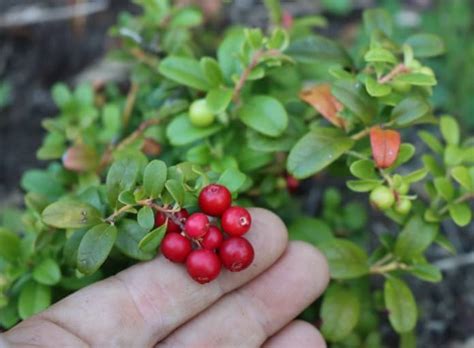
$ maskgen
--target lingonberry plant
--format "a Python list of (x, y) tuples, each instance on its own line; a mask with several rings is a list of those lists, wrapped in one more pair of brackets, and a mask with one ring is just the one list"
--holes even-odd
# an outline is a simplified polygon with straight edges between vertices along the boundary
[[(394, 330), (407, 342), (413, 339), (418, 313), (415, 299), (405, 279), (410, 276), (431, 282), (439, 282), (443, 275), (423, 254), (434, 243), (454, 253), (440, 226), (445, 219), (465, 227), (473, 218), (469, 202), (474, 196), (474, 146), (472, 140), (463, 140), (458, 124), (452, 116), (438, 115), (429, 101), (436, 79), (431, 69), (424, 65), (425, 59), (443, 53), (444, 47), (440, 39), (432, 34), (416, 34), (401, 42), (392, 39), (393, 27), (389, 13), (371, 8), (363, 14), (364, 34), (351, 52), (329, 39), (314, 33), (326, 20), (317, 16), (297, 18), (282, 14), (278, 1), (266, 1), (272, 21), (267, 29), (231, 27), (221, 36), (205, 30), (201, 13), (193, 7), (174, 7), (166, 0), (136, 0), (144, 8), (141, 16), (122, 15), (110, 33), (121, 40), (121, 48), (112, 55), (129, 63), (131, 76), (125, 87), (112, 83), (78, 86), (73, 90), (60, 83), (51, 92), (60, 112), (57, 117), (43, 121), (48, 133), (37, 155), (41, 159), (54, 161), (44, 170), (29, 170), (22, 178), (26, 208), (20, 219), (6, 219), (0, 233), (0, 324), (6, 328), (38, 312), (69, 293), (129, 266), (132, 262), (154, 258), (158, 249), (172, 262), (185, 263), (191, 277), (200, 282), (210, 281), (220, 274), (222, 265), (230, 271), (241, 271), (251, 264), (255, 252), (243, 235), (251, 227), (251, 217), (244, 206), (264, 206), (277, 212), (289, 226), (290, 238), (304, 240), (320, 248), (327, 257), (333, 281), (322, 299), (308, 308), (301, 317), (320, 325), (325, 338), (336, 346), (381, 346), (381, 327), (386, 316)], [(303, 198), (314, 203), (314, 187), (323, 192), (318, 218), (304, 214)], [(374, 234), (368, 222), (368, 213), (384, 223), (385, 233)], [(353, 193), (329, 183), (344, 182)]]

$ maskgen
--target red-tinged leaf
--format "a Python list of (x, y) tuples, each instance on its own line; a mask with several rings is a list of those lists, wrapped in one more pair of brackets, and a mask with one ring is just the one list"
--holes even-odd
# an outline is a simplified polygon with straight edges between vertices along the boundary
[(332, 95), (330, 86), (327, 84), (321, 84), (308, 89), (304, 90), (300, 92), (300, 98), (312, 106), (325, 118), (334, 125), (340, 128), (345, 129), (347, 124), (345, 120), (337, 114), (343, 109), (343, 105)]
[(282, 26), (286, 29), (291, 29), (291, 28), (293, 25), (293, 17), (291, 13), (289, 11), (285, 10), (282, 15)]
[(86, 145), (82, 144), (78, 144), (69, 148), (65, 153), (63, 157), (63, 163), (65, 168), (74, 171), (79, 172), (83, 172), (92, 170), (96, 168), (99, 162), (98, 154), (94, 149)]
[(372, 150), (373, 157), (378, 168), (387, 168), (391, 166), (397, 159), (400, 147), (400, 133), (394, 130), (384, 130), (377, 126), (372, 128), (370, 132), (370, 139)]

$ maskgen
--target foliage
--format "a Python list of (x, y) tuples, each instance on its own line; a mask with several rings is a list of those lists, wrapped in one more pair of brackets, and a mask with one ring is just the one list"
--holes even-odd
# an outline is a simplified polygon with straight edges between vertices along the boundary
[[(122, 15), (111, 33), (122, 40), (122, 48), (111, 55), (131, 63), (130, 82), (126, 95), (113, 83), (96, 89), (84, 84), (72, 89), (60, 83), (51, 91), (60, 113), (42, 124), (49, 131), (37, 155), (41, 159), (54, 161), (44, 170), (29, 170), (22, 178), (26, 209), (18, 220), (7, 217), (17, 213), (5, 213), (0, 231), (0, 324), (7, 328), (49, 306), (51, 302), (140, 260), (153, 259), (165, 231), (153, 226), (153, 210), (171, 214), (183, 207), (195, 210), (198, 191), (210, 181), (226, 185), (242, 205), (256, 204), (277, 211), (289, 224), (290, 238), (304, 240), (320, 248), (327, 257), (333, 281), (321, 304), (315, 303), (302, 316), (309, 320), (322, 319), (322, 332), (336, 347), (355, 343), (380, 347), (379, 313), (388, 309), (391, 326), (400, 334), (411, 335), (418, 315), (415, 300), (404, 278), (409, 275), (431, 282), (441, 281), (441, 272), (423, 256), (433, 242), (452, 250), (439, 225), (449, 218), (462, 227), (472, 220), (472, 211), (468, 202), (474, 195), (474, 146), (471, 140), (463, 140), (456, 120), (448, 115), (437, 116), (430, 99), (437, 80), (432, 70), (423, 64), (425, 58), (442, 53), (442, 43), (436, 36), (418, 34), (396, 41), (390, 15), (377, 8), (364, 12), (366, 45), (352, 55), (336, 42), (312, 32), (325, 21), (318, 17), (298, 18), (288, 27), (280, 26), (281, 10), (277, 1), (267, 1), (274, 22), (268, 30), (232, 27), (221, 37), (203, 40), (201, 13), (195, 8), (171, 6), (166, 0), (136, 0), (145, 9), (141, 16)], [(299, 185), (317, 185), (325, 172), (342, 179), (357, 198), (349, 202), (347, 189), (326, 188), (320, 219), (304, 215), (300, 208), (300, 197), (287, 187), (288, 179), (308, 180)], [(372, 212), (392, 221), (376, 243), (367, 227), (368, 211), (360, 202), (364, 192), (372, 192), (383, 186), (394, 199), (383, 205), (378, 195), (371, 194)], [(198, 124), (188, 115), (189, 104), (203, 97), (215, 118), (209, 125)], [(426, 124), (431, 125), (417, 134), (431, 152), (423, 155), (421, 165), (413, 160), (417, 150), (408, 137), (410, 130)], [(372, 288), (370, 280), (380, 276), (384, 286)], [(439, 127), (443, 140), (438, 139), (432, 125)]]

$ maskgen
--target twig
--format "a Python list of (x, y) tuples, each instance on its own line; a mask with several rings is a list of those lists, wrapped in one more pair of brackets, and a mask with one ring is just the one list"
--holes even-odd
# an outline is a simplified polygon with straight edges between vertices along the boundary
[(410, 71), (408, 67), (407, 67), (403, 64), (398, 64), (398, 65), (394, 67), (391, 71), (384, 76), (383, 76), (378, 79), (378, 83), (380, 84), (384, 84), (389, 82), (394, 78), (399, 75), (404, 73), (408, 73)]
[[(467, 193), (459, 197), (451, 203), (456, 204), (462, 203), (471, 199), (474, 199), (474, 193), (470, 192), (471, 193)], [(449, 210), (449, 205), (451, 204), (448, 204), (446, 205), (440, 209), (438, 213), (441, 215), (445, 213)]]
[(369, 272), (372, 274), (383, 274), (396, 270), (406, 270), (410, 268), (409, 266), (405, 264), (400, 262), (395, 261), (388, 264), (379, 266), (374, 265), (371, 267)]
[(132, 82), (131, 86), (127, 95), (126, 101), (123, 114), (123, 122), (124, 128), (127, 126), (131, 116), (136, 99), (139, 88), (139, 86), (136, 82)]

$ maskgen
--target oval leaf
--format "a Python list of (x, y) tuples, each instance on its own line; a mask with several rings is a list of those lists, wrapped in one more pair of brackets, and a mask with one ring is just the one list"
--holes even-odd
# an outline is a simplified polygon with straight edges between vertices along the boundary
[(415, 300), (411, 291), (403, 281), (395, 278), (390, 278), (385, 281), (384, 292), (385, 305), (389, 313), (389, 320), (393, 328), (399, 333), (409, 332), (415, 327), (417, 319), (417, 309)]
[(288, 117), (286, 111), (281, 103), (277, 99), (267, 96), (254, 96), (245, 101), (244, 105), (239, 109), (238, 114), (243, 123), (260, 133), (272, 137), (276, 137), (282, 134), (286, 129), (288, 125)]
[(159, 160), (152, 160), (145, 168), (143, 178), (143, 182), (144, 190), (146, 194), (149, 198), (158, 198), (162, 191), (167, 177), (167, 166), (163, 161)]
[(461, 227), (467, 226), (470, 222), (472, 218), (472, 211), (470, 205), (467, 203), (456, 203), (458, 204), (453, 204), (449, 206), (449, 213), (451, 217), (456, 224)]
[(140, 226), (147, 230), (151, 230), (152, 227), (153, 229), (154, 223), (154, 215), (153, 210), (152, 208), (148, 206), (143, 206), (138, 212), (137, 216), (137, 220)]
[(69, 200), (62, 200), (54, 203), (46, 207), (42, 213), (43, 222), (48, 225), (58, 228), (78, 228), (91, 226), (100, 222), (101, 214), (97, 209), (90, 205), (82, 202)]
[(347, 240), (341, 239), (334, 239), (320, 245), (322, 251), (328, 259), (331, 277), (334, 279), (347, 279), (356, 278), (369, 273), (368, 258), (366, 252), (357, 245)]
[(394, 250), (395, 254), (404, 260), (410, 260), (415, 257), (420, 256), (431, 243), (433, 242), (437, 235), (439, 226), (436, 224), (425, 222), (421, 216), (415, 215), (408, 222), (398, 236)]
[(164, 224), (163, 225), (153, 230), (144, 236), (140, 241), (138, 245), (139, 249), (146, 253), (156, 252), (156, 251), (160, 244), (166, 233), (167, 226), (168, 225)]
[(34, 281), (30, 281), (24, 285), (20, 293), (18, 303), (18, 312), (20, 316), (23, 320), (28, 318), (40, 312), (45, 309), (50, 305), (51, 301), (51, 291), (50, 287), (40, 284)]
[(169, 56), (160, 63), (159, 68), (160, 73), (169, 79), (181, 84), (200, 90), (208, 91), (209, 87), (208, 80), (204, 74), (198, 61), (190, 58), (171, 56)]
[(301, 138), (295, 145), (290, 152), (287, 163), (287, 169), (292, 175), (299, 179), (308, 177), (320, 171), (339, 158), (342, 154), (348, 150), (354, 145), (354, 141), (338, 130), (327, 128), (318, 128), (311, 131)]
[(408, 97), (400, 102), (399, 104), (394, 107), (391, 114), (391, 118), (395, 120), (396, 124), (400, 126), (406, 126), (414, 123), (428, 113), (430, 107), (426, 101), (418, 97)]
[(174, 119), (168, 126), (166, 130), (166, 134), (172, 145), (179, 146), (186, 145), (219, 132), (222, 128), (220, 124), (215, 124), (208, 127), (202, 128), (198, 128), (192, 125), (187, 114), (182, 114)]
[(33, 274), (32, 272), (33, 279), (42, 284), (47, 285), (55, 285), (60, 281), (61, 277), (61, 273), (58, 263), (53, 259), (49, 258), (45, 259), (33, 269)]
[(79, 245), (77, 257), (77, 267), (80, 272), (87, 275), (96, 272), (107, 258), (114, 244), (117, 237), (117, 230), (115, 226), (103, 223), (105, 224), (96, 225), (86, 232)]

